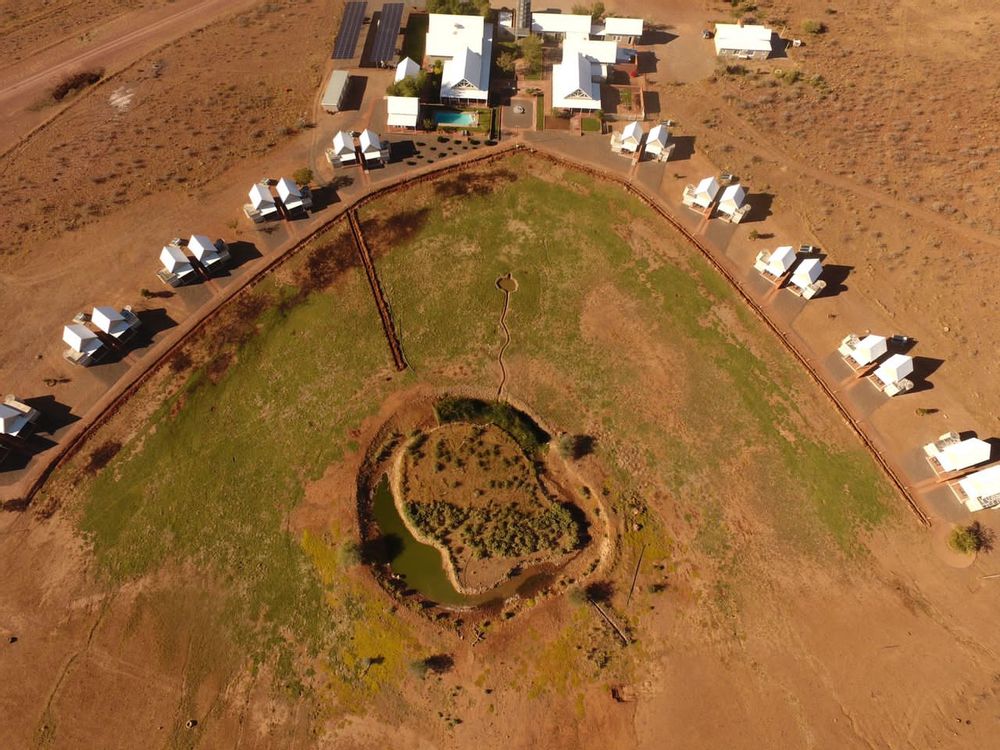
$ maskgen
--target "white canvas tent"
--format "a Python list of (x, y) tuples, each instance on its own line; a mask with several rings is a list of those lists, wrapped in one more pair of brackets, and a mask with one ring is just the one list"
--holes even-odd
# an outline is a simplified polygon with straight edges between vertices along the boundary
[(821, 261), (817, 258), (805, 258), (795, 269), (790, 279), (788, 288), (793, 292), (806, 299), (810, 299), (826, 287), (825, 282), (819, 280), (822, 270)]
[(379, 162), (388, 157), (387, 148), (381, 142), (377, 134), (369, 129), (365, 129), (360, 133), (359, 142), (362, 156), (366, 164), (375, 162)]
[(283, 177), (278, 180), (276, 185), (276, 189), (284, 207), (289, 212), (307, 209), (311, 207), (311, 199), (307, 191), (302, 189), (293, 181), (287, 178)]
[(192, 235), (188, 242), (188, 247), (195, 258), (206, 268), (211, 268), (216, 265), (228, 261), (230, 257), (225, 243), (221, 239), (213, 243), (206, 235)]
[(666, 161), (673, 149), (673, 144), (670, 144), (670, 136), (668, 128), (665, 124), (661, 123), (652, 127), (647, 135), (645, 148), (644, 151), (655, 159)]
[(620, 140), (621, 150), (633, 153), (637, 152), (641, 145), (644, 134), (643, 128), (638, 121), (633, 121), (626, 124), (622, 132)]
[(745, 202), (747, 193), (746, 189), (740, 184), (733, 184), (725, 188), (719, 200), (718, 210), (723, 213), (732, 215), (738, 212)]
[(174, 245), (167, 245), (162, 248), (160, 256), (160, 260), (167, 272), (181, 278), (193, 272), (193, 267), (190, 261), (181, 249)]
[(887, 386), (898, 382), (909, 375), (913, 373), (913, 360), (910, 356), (898, 353), (891, 356), (877, 368), (873, 374), (877, 379)]
[(989, 443), (977, 438), (969, 438), (962, 441), (957, 433), (951, 432), (941, 436), (936, 441), (929, 443), (923, 447), (924, 453), (936, 474), (946, 474), (963, 470), (990, 460), (992, 449)]
[(327, 151), (329, 161), (335, 166), (354, 164), (357, 162), (357, 157), (355, 144), (353, 136), (349, 131), (338, 131), (333, 138), (333, 147)]
[(20, 402), (13, 396), (7, 396), (4, 402), (0, 403), (0, 434), (15, 437), (22, 435), (31, 424), (37, 420), (39, 412), (26, 404)]
[(417, 76), (420, 71), (420, 65), (408, 57), (404, 57), (397, 65), (395, 71), (394, 82), (397, 83), (407, 78), (413, 77)]
[(92, 311), (91, 318), (92, 323), (100, 330), (116, 338), (121, 336), (131, 329), (125, 317), (120, 311), (108, 306), (95, 306)]
[(862, 338), (850, 333), (842, 342), (838, 351), (853, 368), (865, 367), (875, 362), (887, 352), (887, 340), (885, 336), (869, 334)]
[(419, 99), (415, 97), (409, 97), (387, 96), (387, 126), (405, 129), (415, 129), (417, 125), (419, 112)]
[(261, 183), (255, 183), (249, 191), (249, 196), (252, 208), (263, 217), (276, 214), (278, 209), (268, 186)]
[(955, 482), (951, 486), (957, 497), (972, 512), (995, 507), (1000, 504), (1000, 464), (973, 473)]
[(698, 207), (704, 209), (710, 208), (719, 192), (720, 187), (718, 182), (715, 177), (706, 177), (700, 181), (697, 185), (688, 185), (685, 189), (683, 197), (684, 204), (691, 207)]
[(758, 254), (753, 267), (773, 283), (777, 283), (790, 271), (796, 260), (796, 252), (793, 246), (780, 246), (771, 253), (763, 251)]
[(83, 365), (90, 364), (103, 349), (103, 344), (96, 334), (82, 324), (75, 323), (64, 326), (62, 339), (69, 347), (64, 353), (64, 357), (72, 362)]

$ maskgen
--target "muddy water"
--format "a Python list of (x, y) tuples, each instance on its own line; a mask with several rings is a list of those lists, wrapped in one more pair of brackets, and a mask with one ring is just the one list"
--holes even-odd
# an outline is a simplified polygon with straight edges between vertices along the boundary
[(468, 596), (462, 594), (455, 589), (445, 571), (441, 554), (436, 548), (419, 542), (409, 531), (398, 512), (389, 485), (388, 477), (384, 476), (376, 488), (372, 506), (374, 518), (386, 542), (392, 571), (405, 580), (406, 584), (426, 598), (439, 604), (452, 607), (476, 607), (504, 600), (518, 593), (524, 596), (534, 596), (554, 579), (554, 566), (538, 566), (527, 569), (517, 576), (486, 593)]

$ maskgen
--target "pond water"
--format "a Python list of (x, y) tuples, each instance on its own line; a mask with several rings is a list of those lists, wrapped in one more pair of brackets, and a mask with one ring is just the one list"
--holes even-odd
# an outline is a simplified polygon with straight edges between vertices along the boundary
[(442, 605), (472, 607), (503, 600), (517, 593), (532, 597), (550, 583), (554, 577), (552, 566), (530, 568), (487, 593), (471, 596), (463, 595), (454, 588), (444, 569), (441, 553), (434, 547), (420, 542), (409, 532), (396, 507), (387, 476), (383, 476), (376, 489), (373, 500), (373, 516), (382, 534), (383, 545), (393, 572), (404, 579), (408, 587), (417, 591), (427, 599)]

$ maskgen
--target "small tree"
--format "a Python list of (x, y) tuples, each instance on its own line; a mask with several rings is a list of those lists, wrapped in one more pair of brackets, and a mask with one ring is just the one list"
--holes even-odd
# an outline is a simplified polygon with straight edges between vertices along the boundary
[(517, 57), (513, 52), (505, 50), (498, 55), (496, 59), (496, 65), (499, 70), (509, 73), (514, 72)]
[(957, 551), (967, 554), (974, 554), (980, 552), (989, 552), (993, 550), (995, 534), (992, 529), (985, 527), (978, 521), (974, 521), (969, 526), (955, 528), (949, 538), (949, 545)]
[(520, 51), (530, 73), (537, 74), (541, 72), (542, 68), (542, 42), (541, 37), (534, 35), (530, 35), (522, 40), (520, 44)]
[(313, 171), (307, 167), (303, 167), (296, 170), (293, 174), (293, 180), (300, 186), (308, 186), (313, 179)]

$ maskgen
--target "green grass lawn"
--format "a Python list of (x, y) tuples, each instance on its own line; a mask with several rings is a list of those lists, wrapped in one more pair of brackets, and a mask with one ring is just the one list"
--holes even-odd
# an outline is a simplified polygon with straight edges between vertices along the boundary
[[(511, 271), (519, 286), (511, 297), (508, 393), (537, 411), (550, 426), (577, 434), (594, 434), (609, 474), (608, 498), (622, 511), (634, 502), (641, 528), (627, 533), (626, 547), (646, 546), (648, 560), (668, 556), (672, 532), (664, 523), (652, 498), (668, 495), (701, 521), (705, 554), (730, 556), (725, 510), (734, 503), (755, 509), (791, 554), (853, 553), (860, 532), (887, 516), (889, 489), (872, 461), (840, 425), (831, 436), (811, 431), (800, 400), (828, 409), (796, 365), (703, 260), (670, 236), (647, 209), (616, 188), (520, 155), (495, 165), (388, 196), (360, 211), (411, 370), (391, 378), (390, 358), (365, 278), (356, 267), (339, 274), (329, 287), (296, 297), (295, 281), (262, 283), (258, 332), (241, 345), (236, 359), (216, 383), (200, 370), (132, 436), (104, 471), (82, 482), (81, 528), (89, 535), (101, 570), (112, 585), (155, 573), (165, 566), (189, 565), (227, 591), (221, 615), (235, 642), (255, 659), (273, 661), (288, 688), (310, 687), (300, 668), (302, 654), (322, 659), (341, 701), (392, 691), (419, 648), (385, 606), (346, 577), (336, 551), (353, 533), (344, 529), (299, 537), (288, 532), (288, 518), (304, 497), (303, 486), (356, 446), (350, 433), (393, 391), (422, 381), (438, 387), (497, 388), (502, 294), (494, 285), (499, 276)], [(627, 240), (642, 225), (650, 230)], [(384, 656), (374, 668), (365, 660)]]
[(581, 121), (581, 127), (583, 132), (595, 132), (597, 133), (601, 132), (601, 120), (596, 117), (583, 117)]

